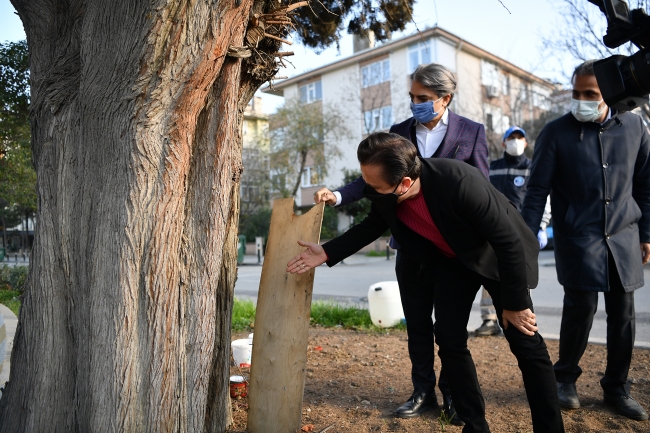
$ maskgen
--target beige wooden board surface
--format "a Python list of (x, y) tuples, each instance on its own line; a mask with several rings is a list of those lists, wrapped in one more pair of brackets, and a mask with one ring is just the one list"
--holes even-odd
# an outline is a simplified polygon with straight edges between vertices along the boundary
[(247, 428), (250, 433), (292, 433), (300, 428), (306, 364), (309, 322), (314, 276), (314, 270), (299, 275), (286, 273), (286, 264), (305, 249), (297, 244), (297, 240), (319, 242), (324, 205), (317, 205), (304, 215), (296, 216), (293, 212), (293, 199), (274, 200), (271, 223), (262, 272), (257, 303), (252, 355)]

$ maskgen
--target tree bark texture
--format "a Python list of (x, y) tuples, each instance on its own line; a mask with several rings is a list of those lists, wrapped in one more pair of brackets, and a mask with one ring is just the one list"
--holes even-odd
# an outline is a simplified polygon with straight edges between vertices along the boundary
[(229, 45), (242, 46), (251, 11), (267, 7), (265, 0), (117, 0), (110, 2), (95, 0), (12, 0), (26, 30), (30, 54), (33, 152), (37, 176), (38, 206), (34, 247), (11, 360), (11, 376), (0, 401), (0, 432), (220, 432), (226, 429), (230, 407), (227, 393), (230, 350), (230, 318), (235, 277), (243, 109), (257, 88), (276, 72), (268, 69), (254, 77), (247, 73), (246, 61), (225, 56)]

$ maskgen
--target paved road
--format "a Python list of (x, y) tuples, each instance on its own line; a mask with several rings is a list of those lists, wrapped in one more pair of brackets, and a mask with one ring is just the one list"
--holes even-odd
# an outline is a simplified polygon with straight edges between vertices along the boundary
[[(337, 302), (358, 304), (365, 307), (368, 288), (371, 284), (382, 281), (395, 280), (393, 258), (389, 262), (384, 258), (373, 258), (357, 255), (346, 260), (346, 265), (340, 264), (330, 269), (325, 266), (319, 267), (316, 271), (314, 286), (314, 299), (332, 300)], [(557, 281), (553, 251), (542, 251), (540, 255), (540, 280), (538, 288), (531, 291), (541, 333), (548, 338), (557, 338), (559, 333), (562, 309), (563, 290)], [(644, 269), (647, 286), (635, 291), (635, 301), (637, 322), (636, 327), (636, 346), (650, 348), (650, 266)], [(235, 296), (256, 299), (262, 267), (256, 264), (256, 258), (247, 256), (244, 265), (240, 266), (238, 278), (235, 288)], [(606, 320), (604, 300), (601, 292), (599, 299), (598, 309), (591, 332), (590, 341), (596, 343), (604, 343), (606, 338)], [(481, 324), (479, 308), (479, 294), (477, 294), (468, 327), (473, 330)]]

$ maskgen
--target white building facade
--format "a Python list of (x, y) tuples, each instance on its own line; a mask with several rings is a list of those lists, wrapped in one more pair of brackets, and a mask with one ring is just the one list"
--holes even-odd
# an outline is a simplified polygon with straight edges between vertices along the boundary
[(343, 185), (343, 169), (358, 170), (356, 151), (359, 142), (371, 132), (388, 130), (391, 125), (411, 117), (409, 106), (410, 75), (418, 65), (434, 62), (444, 65), (456, 74), (458, 85), (456, 94), (450, 108), (454, 112), (484, 124), (495, 157), (501, 157), (501, 136), (511, 124), (522, 125), (539, 117), (542, 112), (550, 109), (550, 97), (556, 86), (442, 29), (436, 27), (416, 34), (356, 52), (351, 56), (281, 82), (274, 83), (274, 91), (267, 87), (263, 92), (301, 100), (303, 104), (320, 103), (324, 106), (337, 107), (345, 112), (346, 127), (353, 132), (351, 137), (325, 137), (325, 145), (337, 145), (342, 157), (329, 163), (326, 177), (309, 176), (317, 167), (306, 167), (296, 201), (299, 206), (310, 206), (313, 202), (313, 192), (324, 186), (333, 189)]

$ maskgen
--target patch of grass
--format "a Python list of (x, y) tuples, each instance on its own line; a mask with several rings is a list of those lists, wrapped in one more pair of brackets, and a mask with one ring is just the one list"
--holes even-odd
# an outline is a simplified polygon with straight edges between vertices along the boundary
[(18, 316), (21, 303), (18, 297), (22, 294), (16, 290), (0, 290), (0, 303), (5, 305), (17, 316)]
[[(368, 310), (352, 306), (342, 306), (335, 303), (323, 301), (316, 301), (312, 303), (310, 322), (310, 326), (335, 327), (339, 326), (350, 329), (358, 329), (370, 331), (383, 331), (384, 328), (377, 327), (372, 324)], [(254, 325), (255, 319), (255, 306), (253, 302), (249, 300), (242, 300), (235, 298), (233, 303), (232, 326), (232, 331), (237, 332), (251, 330)], [(402, 323), (390, 329), (397, 330), (406, 330), (406, 325)]]
[(325, 327), (330, 327), (341, 326), (347, 328), (369, 328), (373, 326), (368, 311), (354, 306), (342, 306), (334, 303), (323, 301), (316, 301), (312, 303), (310, 325), (319, 325)]
[[(369, 311), (355, 306), (342, 306), (335, 303), (324, 301), (316, 301), (312, 303), (310, 325), (319, 325), (325, 327), (333, 327), (340, 326), (346, 328), (380, 331), (384, 329), (376, 326), (372, 323), (370, 316)], [(390, 329), (406, 330), (406, 324), (399, 324)]]
[(232, 322), (232, 330), (236, 332), (247, 330), (251, 329), (251, 325), (254, 324), (255, 318), (255, 304), (249, 300), (240, 300), (235, 298), (233, 303)]

